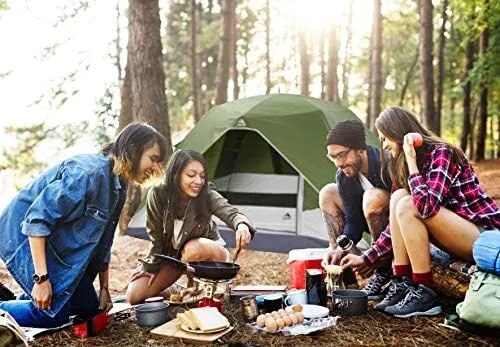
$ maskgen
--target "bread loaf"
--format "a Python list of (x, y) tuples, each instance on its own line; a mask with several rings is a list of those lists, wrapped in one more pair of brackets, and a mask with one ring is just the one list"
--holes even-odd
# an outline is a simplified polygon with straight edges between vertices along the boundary
[(197, 326), (201, 331), (207, 332), (220, 329), (229, 326), (230, 324), (226, 317), (219, 312), (217, 308), (213, 307), (203, 307), (201, 308), (194, 308), (186, 312), (188, 318), (192, 320)]

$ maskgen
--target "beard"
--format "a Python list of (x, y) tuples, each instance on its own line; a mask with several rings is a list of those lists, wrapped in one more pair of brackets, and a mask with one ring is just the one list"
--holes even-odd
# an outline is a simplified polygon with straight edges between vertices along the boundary
[(357, 176), (359, 173), (361, 169), (362, 163), (362, 159), (360, 155), (356, 154), (355, 159), (352, 163), (347, 164), (339, 166), (338, 168), (342, 170), (349, 169), (350, 172), (345, 172), (343, 173), (349, 177)]

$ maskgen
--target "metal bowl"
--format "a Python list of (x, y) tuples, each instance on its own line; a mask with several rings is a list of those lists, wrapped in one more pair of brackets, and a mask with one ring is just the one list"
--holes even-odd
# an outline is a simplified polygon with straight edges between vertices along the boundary
[(355, 315), (362, 314), (367, 312), (368, 302), (368, 295), (364, 292), (360, 290), (355, 290), (344, 289), (340, 290), (334, 290), (332, 293), (332, 310), (337, 314), (350, 316)]
[(137, 323), (141, 326), (155, 326), (160, 325), (170, 320), (170, 317), (168, 313), (168, 303), (156, 302), (151, 303), (147, 303), (138, 305), (135, 308)]

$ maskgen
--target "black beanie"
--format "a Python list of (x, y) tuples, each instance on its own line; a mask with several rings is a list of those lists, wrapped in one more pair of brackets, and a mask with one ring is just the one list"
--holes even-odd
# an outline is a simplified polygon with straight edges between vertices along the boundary
[(338, 144), (349, 148), (358, 149), (366, 149), (365, 134), (365, 128), (362, 122), (358, 120), (347, 120), (338, 123), (331, 129), (329, 131), (327, 137), (327, 145)]

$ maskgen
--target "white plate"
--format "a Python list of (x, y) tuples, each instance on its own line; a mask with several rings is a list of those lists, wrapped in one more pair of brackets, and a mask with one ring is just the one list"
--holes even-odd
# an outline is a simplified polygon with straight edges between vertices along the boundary
[(329, 312), (329, 309), (325, 307), (317, 305), (305, 304), (307, 305), (302, 305), (303, 309), (302, 313), (304, 317), (304, 318), (308, 319), (319, 318), (328, 316)]
[(187, 332), (198, 334), (210, 334), (220, 332), (230, 327), (229, 325), (221, 328), (205, 332), (206, 331), (197, 330), (193, 330), (184, 324), (181, 324), (180, 327), (183, 330)]

